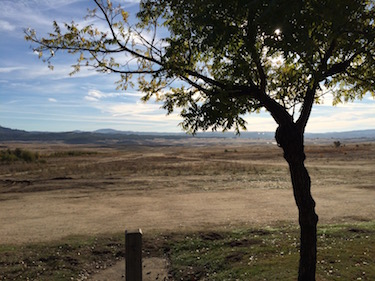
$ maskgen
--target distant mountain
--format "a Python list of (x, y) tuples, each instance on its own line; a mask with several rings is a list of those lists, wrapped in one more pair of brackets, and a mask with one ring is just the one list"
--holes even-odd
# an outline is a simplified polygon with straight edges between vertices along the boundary
[(103, 128), (105, 129), (101, 129), (94, 131), (94, 133), (107, 134), (128, 134), (132, 132), (128, 131), (121, 131), (108, 128)]
[(318, 133), (306, 133), (306, 137), (309, 138), (322, 138), (343, 139), (375, 139), (375, 129), (371, 130), (358, 130), (354, 131), (338, 132)]
[(117, 135), (115, 134), (124, 135), (138, 135), (157, 136), (167, 136), (165, 135), (172, 136), (176, 136), (187, 135), (182, 132), (180, 133), (176, 133), (150, 132), (142, 132), (128, 131), (124, 131), (116, 130), (108, 128), (104, 128), (106, 129), (100, 129), (93, 132), (93, 133), (106, 134)]
[[(375, 129), (373, 130), (365, 130), (351, 131), (339, 132), (317, 133), (305, 133), (305, 138), (308, 139), (371, 139), (375, 140)], [(213, 132), (197, 133), (198, 137), (234, 137), (244, 139), (242, 138), (249, 139), (255, 139), (274, 140), (275, 136), (275, 132), (250, 132), (244, 131), (238, 136), (232, 133), (226, 133), (224, 134), (220, 132)]]
[(128, 132), (118, 131), (110, 129), (105, 129), (92, 132), (75, 131), (67, 132), (30, 132), (5, 128), (0, 126), (0, 141), (33, 141), (48, 142), (59, 141), (70, 144), (87, 144), (92, 143), (101, 144), (112, 143), (137, 144), (141, 142), (146, 144), (148, 140), (152, 140), (159, 136), (167, 139), (171, 138), (175, 139), (192, 137), (185, 134), (161, 134)]
[[(75, 131), (54, 133), (50, 132), (30, 132), (6, 128), (0, 126), (0, 141), (37, 141), (46, 142), (59, 141), (71, 144), (84, 144), (95, 143), (99, 144), (112, 143), (136, 144), (143, 143), (151, 143), (155, 138), (172, 139), (183, 139), (192, 138), (192, 136), (182, 133), (161, 133), (145, 132), (121, 131), (110, 129), (102, 129), (92, 132)], [(329, 139), (342, 140), (375, 141), (375, 130), (361, 130), (357, 131), (320, 133), (305, 133), (305, 139), (322, 139), (329, 140)], [(198, 133), (194, 138), (235, 138), (261, 140), (274, 141), (275, 132), (243, 132), (238, 136), (233, 133), (208, 132)]]
[(26, 131), (13, 129), (2, 127), (0, 125), (0, 140), (11, 138), (22, 138), (28, 135), (29, 133)]
[(1, 135), (6, 134), (17, 134), (26, 133), (26, 131), (19, 130), (13, 129), (2, 127), (0, 125), (0, 133)]

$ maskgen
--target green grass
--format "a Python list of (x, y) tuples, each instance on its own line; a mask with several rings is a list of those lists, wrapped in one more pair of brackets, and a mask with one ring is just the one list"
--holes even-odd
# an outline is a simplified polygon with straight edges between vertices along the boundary
[[(228, 232), (194, 233), (180, 237), (171, 242), (169, 255), (171, 263), (171, 271), (176, 280), (296, 280), (299, 256), (298, 229), (290, 226), (273, 229), (253, 230), (239, 230)], [(318, 234), (318, 255), (317, 272), (318, 280), (375, 280), (375, 222), (352, 225), (330, 225), (321, 227)]]
[(69, 237), (61, 241), (48, 243), (48, 244), (43, 243), (18, 246), (4, 245), (0, 246), (0, 280), (76, 280), (85, 275), (85, 273), (108, 267), (118, 260), (122, 259), (124, 255), (123, 238), (120, 234), (115, 236), (89, 237), (77, 236), (73, 237)]
[[(239, 229), (227, 231), (161, 234), (147, 234), (144, 238), (144, 256), (166, 256), (170, 261), (170, 272), (175, 280), (296, 280), (298, 261), (298, 229), (294, 226), (287, 225), (278, 227), (257, 229)], [(124, 234), (115, 234), (96, 237), (79, 236), (69, 237), (60, 241), (19, 246), (5, 245), (0, 245), (0, 280), (76, 280), (87, 274), (107, 267), (124, 257)], [(375, 280), (375, 222), (366, 222), (357, 224), (323, 225), (319, 227), (318, 238), (318, 247), (317, 280)]]

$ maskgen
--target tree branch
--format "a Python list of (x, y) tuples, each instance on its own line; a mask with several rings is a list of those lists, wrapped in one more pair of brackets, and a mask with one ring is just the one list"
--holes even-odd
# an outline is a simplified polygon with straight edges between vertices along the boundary
[(323, 76), (321, 81), (328, 77), (344, 72), (350, 65), (355, 56), (353, 55), (351, 58), (345, 61), (332, 65), (327, 71), (323, 73)]
[(124, 45), (118, 40), (113, 28), (112, 23), (109, 18), (106, 12), (106, 11), (102, 5), (96, 0), (94, 0), (94, 1), (101, 11), (105, 18), (105, 20), (107, 23), (112, 34), (113, 38), (120, 47), (120, 48), (124, 49), (125, 47), (125, 45)]
[(262, 64), (260, 60), (259, 54), (256, 52), (255, 47), (252, 47), (251, 50), (251, 54), (255, 63), (260, 79), (260, 88), (262, 92), (265, 92), (266, 90), (266, 84), (267, 84), (266, 80), (267, 78), (263, 68)]
[(267, 76), (262, 65), (261, 61), (260, 56), (255, 47), (256, 40), (256, 36), (254, 32), (251, 28), (252, 28), (251, 23), (252, 21), (249, 16), (250, 16), (251, 12), (250, 11), (247, 17), (247, 35), (246, 37), (251, 56), (253, 59), (257, 69), (259, 75), (260, 81), (260, 87), (261, 91), (265, 93), (266, 91), (267, 80)]
[(263, 105), (266, 110), (270, 112), (270, 113), (274, 119), (279, 125), (288, 124), (292, 123), (293, 120), (292, 117), (284, 107), (269, 96), (264, 92), (256, 85), (250, 86), (235, 86), (233, 93), (236, 96), (245, 96), (258, 101)]
[(213, 79), (199, 73), (198, 72), (186, 69), (182, 69), (182, 71), (186, 72), (189, 75), (200, 79), (207, 83), (218, 87), (223, 89), (227, 88), (227, 84), (226, 86), (225, 84)]
[(325, 53), (322, 59), (320, 72), (322, 73), (326, 72), (327, 68), (327, 64), (329, 59), (332, 55), (336, 46), (336, 39), (333, 39), (328, 49)]
[(98, 65), (91, 65), (96, 68), (97, 68), (101, 67), (115, 73), (124, 74), (156, 74), (161, 72), (165, 70), (164, 68), (161, 68), (157, 70), (122, 70), (116, 69), (105, 64), (102, 64), (101, 60), (94, 54), (96, 53), (91, 53), (91, 56), (97, 61)]
[(100, 9), (105, 17), (105, 21), (106, 21), (111, 31), (113, 38), (122, 50), (131, 54), (139, 58), (141, 58), (157, 64), (162, 65), (162, 63), (152, 57), (148, 57), (143, 55), (139, 53), (134, 51), (135, 50), (130, 49), (125, 45), (120, 42), (117, 37), (113, 29), (112, 23), (111, 22), (105, 10), (102, 5), (97, 1), (99, 0), (94, 0), (94, 1)]
[(316, 93), (316, 89), (318, 88), (318, 84), (326, 78), (331, 76), (345, 71), (353, 60), (357, 54), (352, 55), (348, 60), (333, 65), (327, 70), (327, 65), (329, 60), (333, 53), (336, 47), (336, 38), (331, 43), (328, 49), (324, 55), (322, 59), (320, 67), (317, 73), (313, 74), (310, 80), (310, 85), (307, 89), (302, 107), (301, 113), (296, 123), (298, 130), (303, 133), (307, 124), (308, 120), (310, 116)]
[(197, 83), (193, 81), (189, 78), (185, 76), (181, 76), (181, 79), (185, 80), (186, 82), (200, 91), (208, 95), (211, 93), (210, 91)]
[(298, 129), (302, 134), (304, 131), (311, 113), (312, 107), (314, 102), (316, 91), (318, 84), (314, 82), (313, 86), (308, 88), (306, 92), (304, 101), (302, 107), (301, 113), (296, 123)]

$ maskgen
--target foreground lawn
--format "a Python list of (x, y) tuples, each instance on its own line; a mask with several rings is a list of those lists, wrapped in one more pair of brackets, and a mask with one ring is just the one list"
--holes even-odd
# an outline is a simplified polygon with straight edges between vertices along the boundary
[[(170, 255), (172, 267), (171, 271), (176, 280), (296, 280), (298, 265), (298, 230), (294, 227), (281, 227), (279, 228), (251, 229), (238, 230), (222, 233), (195, 233), (176, 240), (172, 244)], [(318, 241), (318, 249), (317, 280), (375, 280), (375, 223), (363, 223), (354, 225), (329, 225), (320, 227)]]
[[(166, 256), (171, 262), (170, 272), (175, 280), (296, 280), (298, 261), (298, 229), (294, 226), (268, 227), (256, 229), (239, 229), (227, 231), (157, 234), (146, 234), (144, 238), (144, 256)], [(79, 236), (69, 237), (63, 240), (54, 242), (26, 245), (0, 245), (0, 280), (83, 280), (89, 274), (107, 267), (124, 258), (124, 234), (114, 234), (95, 237)], [(337, 225), (319, 225), (318, 249), (317, 280), (375, 280), (375, 222)]]

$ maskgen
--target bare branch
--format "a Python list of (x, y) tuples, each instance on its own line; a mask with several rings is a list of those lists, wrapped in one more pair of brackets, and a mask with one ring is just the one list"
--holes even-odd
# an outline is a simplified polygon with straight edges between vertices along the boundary
[(310, 87), (307, 89), (302, 107), (301, 113), (296, 123), (298, 129), (302, 134), (304, 131), (311, 113), (312, 108), (315, 98), (316, 90), (318, 86), (318, 83), (314, 82), (313, 81), (314, 84)]
[(349, 59), (339, 63), (337, 63), (333, 65), (324, 73), (323, 72), (323, 77), (321, 81), (328, 77), (330, 77), (337, 74), (345, 72), (348, 67), (349, 67), (351, 63), (354, 59), (356, 55), (356, 54)]
[(161, 65), (162, 63), (152, 57), (148, 57), (133, 50), (129, 48), (125, 45), (120, 42), (117, 37), (114, 31), (113, 26), (104, 8), (98, 1), (99, 0), (94, 0), (94, 1), (100, 9), (105, 17), (105, 19), (111, 31), (113, 38), (119, 46), (120, 48), (120, 50), (127, 52), (139, 58), (144, 59), (157, 64)]
[(185, 80), (188, 83), (192, 86), (199, 90), (200, 91), (208, 95), (213, 92), (211, 92), (211, 91), (205, 88), (201, 85), (200, 85), (189, 78), (185, 76), (181, 76), (181, 79)]
[(103, 68), (114, 73), (127, 74), (156, 74), (164, 71), (166, 69), (161, 68), (157, 70), (122, 70), (116, 69), (105, 64), (102, 64), (102, 61), (94, 54), (96, 53), (91, 53), (92, 57), (97, 61), (98, 65), (92, 65), (96, 68), (102, 67)]

